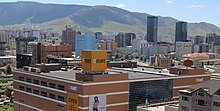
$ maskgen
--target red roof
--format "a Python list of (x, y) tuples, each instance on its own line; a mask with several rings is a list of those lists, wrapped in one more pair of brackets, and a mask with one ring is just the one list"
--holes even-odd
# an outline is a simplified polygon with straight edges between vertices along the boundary
[(208, 53), (192, 53), (190, 54), (186, 54), (182, 56), (191, 57), (201, 57), (208, 56)]

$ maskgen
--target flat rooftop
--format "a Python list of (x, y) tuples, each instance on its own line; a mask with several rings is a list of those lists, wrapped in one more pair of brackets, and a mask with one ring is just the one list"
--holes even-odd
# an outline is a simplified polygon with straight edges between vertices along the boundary
[[(76, 73), (79, 73), (83, 71), (81, 70), (79, 70), (67, 69), (67, 71), (63, 71), (61, 70), (46, 72), (47, 73), (41, 72), (42, 75), (52, 76), (58, 78), (69, 80), (74, 80), (72, 81), (76, 80)], [(109, 75), (110, 74), (121, 74), (119, 73), (113, 72), (111, 71), (107, 71)]]
[(46, 75), (55, 77), (63, 79), (72, 80), (76, 80), (76, 73), (80, 72), (82, 71), (77, 70), (69, 69), (66, 71), (61, 71), (63, 70), (55, 71), (50, 71), (49, 73), (45, 73), (41, 72), (42, 75)]
[[(164, 69), (156, 69), (143, 67), (131, 68), (118, 68), (114, 67), (110, 69), (108, 69), (105, 71), (109, 73), (107, 74), (115, 74), (128, 73), (128, 79), (139, 79), (156, 78), (169, 77), (178, 76), (174, 74), (170, 74), (168, 70)], [(50, 76), (62, 79), (71, 80), (73, 81), (76, 80), (76, 73), (79, 73), (83, 71), (81, 70), (67, 69), (67, 71), (60, 70), (47, 72), (46, 73), (42, 72), (40, 74)]]
[(119, 68), (113, 67), (113, 68), (106, 70), (109, 71), (117, 72), (128, 73), (129, 75), (129, 79), (145, 78), (155, 77), (176, 76), (178, 76), (174, 74), (170, 74), (168, 70), (164, 69), (160, 70), (162, 69), (156, 69), (143, 67), (131, 68)]

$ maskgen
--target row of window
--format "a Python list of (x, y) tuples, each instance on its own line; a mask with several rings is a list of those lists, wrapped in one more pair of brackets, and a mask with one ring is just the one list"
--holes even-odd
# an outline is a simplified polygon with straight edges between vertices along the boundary
[(64, 102), (65, 101), (63, 96), (58, 95), (57, 98), (56, 97), (56, 95), (52, 93), (46, 94), (48, 93), (44, 91), (40, 91), (36, 89), (31, 90), (33, 89), (26, 87), (26, 88), (23, 86), (19, 86), (19, 90), (25, 91), (29, 93), (34, 93), (32, 94), (40, 95), (46, 97), (48, 97), (52, 99), (56, 99), (58, 100)]
[(196, 93), (196, 96), (205, 97), (207, 97), (207, 95), (204, 91), (200, 91)]
[[(196, 99), (196, 104), (199, 105), (203, 106), (207, 106), (207, 101), (206, 100)], [(213, 106), (220, 107), (220, 102), (215, 102), (214, 100), (213, 105)], [(189, 101), (189, 97), (182, 96), (182, 100), (185, 101)], [(206, 96), (204, 95), (199, 95), (202, 93), (198, 93), (199, 96)], [(184, 109), (185, 109), (186, 108), (181, 108)], [(185, 111), (186, 110), (184, 110), (184, 111)]]
[(213, 104), (213, 106), (220, 107), (220, 102), (218, 102), (214, 101)]
[(196, 101), (197, 105), (206, 106), (207, 106), (207, 101), (206, 100), (196, 99)]
[(32, 81), (32, 78), (28, 78), (28, 76), (25, 81), (25, 77), (23, 77), (19, 76), (19, 80), (29, 82), (27, 83), (31, 83), (39, 85), (39, 84), (43, 86), (52, 88), (62, 90), (64, 91), (65, 90), (65, 86), (63, 85), (57, 85), (57, 88), (56, 85), (53, 83), (48, 83), (45, 81), (41, 81), (34, 79)]

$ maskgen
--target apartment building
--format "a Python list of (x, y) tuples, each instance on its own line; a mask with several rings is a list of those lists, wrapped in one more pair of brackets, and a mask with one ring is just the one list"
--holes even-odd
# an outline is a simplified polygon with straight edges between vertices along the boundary
[(179, 111), (220, 111), (220, 81), (218, 80), (211, 80), (209, 81), (208, 81), (198, 84), (195, 85), (186, 90), (180, 90), (179, 93), (180, 94), (179, 99)]

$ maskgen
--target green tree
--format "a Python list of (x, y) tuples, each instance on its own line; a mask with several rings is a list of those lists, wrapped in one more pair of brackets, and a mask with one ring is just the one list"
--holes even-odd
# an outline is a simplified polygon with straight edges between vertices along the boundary
[(129, 55), (125, 55), (125, 58), (126, 60), (129, 59)]
[(4, 66), (4, 65), (1, 61), (0, 63), (0, 67)]
[(138, 58), (141, 60), (139, 61), (143, 61), (143, 57)]
[(136, 56), (135, 59), (139, 59), (139, 56)]
[(117, 53), (115, 56), (115, 59), (118, 59), (119, 57), (119, 55)]
[(12, 71), (10, 65), (7, 65), (6, 73), (8, 74), (12, 74)]

